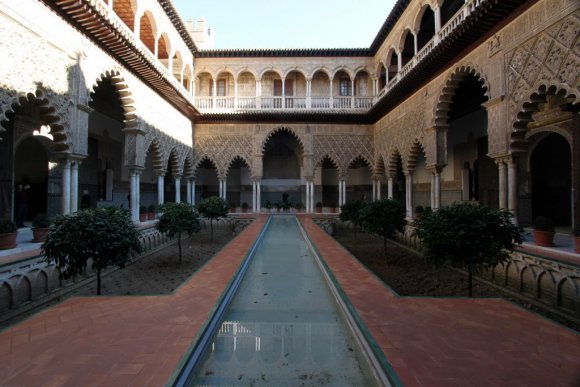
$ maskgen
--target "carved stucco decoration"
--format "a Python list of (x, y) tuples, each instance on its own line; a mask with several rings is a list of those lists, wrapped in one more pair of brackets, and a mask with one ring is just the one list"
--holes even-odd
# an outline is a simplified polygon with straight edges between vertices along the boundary
[[(32, 106), (34, 111), (24, 112), (35, 115), (42, 123), (50, 126), (50, 133), (53, 137), (53, 152), (63, 154), (71, 153), (72, 149), (72, 142), (68, 127), (69, 123), (71, 122), (74, 106), (73, 102), (66, 96), (58, 94), (46, 89), (40, 83), (34, 92), (26, 93), (11, 93), (0, 88), (0, 121), (7, 121), (10, 119), (7, 115), (14, 112), (24, 106)], [(0, 124), (0, 140), (2, 137), (1, 132), (7, 130)]]
[(313, 138), (313, 156), (315, 164), (319, 166), (323, 159), (328, 156), (333, 161), (337, 168), (340, 178), (345, 176), (351, 163), (359, 157), (368, 162), (371, 167), (374, 163), (373, 155), (374, 151), (372, 136), (356, 135), (315, 135)]
[(247, 164), (250, 170), (251, 176), (253, 171), (253, 148), (252, 137), (248, 136), (234, 135), (204, 135), (195, 138), (195, 150), (196, 154), (195, 161), (195, 168), (197, 168), (200, 161), (207, 158), (213, 162), (217, 168), (218, 178), (222, 180), (226, 178), (231, 164), (236, 158), (242, 158)]
[(510, 120), (509, 127), (513, 129), (511, 136), (511, 151), (520, 151), (526, 149), (525, 138), (527, 124), (532, 118), (532, 114), (539, 110), (538, 103), (545, 102), (546, 94), (559, 94), (567, 98), (574, 99), (567, 102), (577, 103), (580, 96), (580, 12), (575, 12), (505, 54), (505, 68), (507, 87), (507, 100)]
[(188, 145), (184, 144), (169, 136), (160, 130), (147, 123), (140, 122), (139, 126), (144, 133), (143, 150), (135, 150), (143, 153), (143, 163), (147, 156), (152, 158), (153, 167), (158, 174), (163, 175), (167, 172), (167, 166), (171, 159), (172, 172), (174, 176), (180, 176), (184, 175), (191, 178), (191, 165), (185, 165), (187, 161), (190, 164), (193, 157), (192, 150)]
[[(400, 154), (404, 168), (407, 172), (409, 166), (414, 167), (414, 161), (417, 157), (415, 144), (419, 142), (424, 150), (427, 163), (432, 163), (436, 156), (437, 150), (434, 145), (435, 141), (429, 141), (430, 129), (426, 128), (426, 116), (424, 103), (402, 115), (386, 123), (386, 127), (378, 131), (376, 148), (377, 154), (377, 158), (382, 157), (386, 170), (393, 170), (392, 164), (396, 159), (395, 154)], [(374, 173), (380, 174), (378, 170)]]
[(123, 110), (125, 128), (134, 128), (139, 127), (138, 122), (133, 94), (129, 88), (123, 74), (123, 70), (119, 68), (105, 70), (99, 73), (90, 89), (86, 91), (86, 97), (89, 101), (91, 99), (90, 94), (93, 93), (100, 83), (105, 79), (110, 79), (119, 95), (119, 99)]

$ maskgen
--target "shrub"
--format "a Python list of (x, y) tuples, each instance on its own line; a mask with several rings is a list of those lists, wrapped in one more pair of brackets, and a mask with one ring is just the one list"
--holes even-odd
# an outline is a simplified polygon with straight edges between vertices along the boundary
[(512, 214), (507, 210), (502, 210), (473, 203), (457, 203), (432, 212), (425, 212), (415, 231), (416, 235), (421, 239), (425, 252), (425, 258), (434, 265), (441, 266), (449, 263), (453, 267), (467, 269), (468, 273), (469, 296), (472, 297), (472, 276), (487, 268), (494, 268), (497, 264), (507, 261), (516, 244), (522, 244), (522, 238), (519, 230), (511, 220)]
[(68, 278), (84, 272), (88, 262), (92, 260), (92, 267), (97, 273), (97, 294), (101, 295), (101, 271), (110, 265), (116, 265), (122, 268), (132, 255), (141, 251), (139, 240), (139, 233), (126, 210), (112, 207), (84, 210), (71, 214), (57, 217), (54, 221), (46, 240), (42, 246), (42, 253), (49, 263), (54, 262), (61, 271), (63, 277)]
[(159, 231), (165, 233), (170, 237), (177, 235), (178, 239), (179, 263), (181, 263), (182, 257), (182, 252), (181, 239), (182, 233), (186, 233), (189, 235), (199, 232), (201, 228), (200, 226), (199, 217), (193, 206), (187, 203), (166, 203), (161, 206), (162, 214), (156, 226)]
[(248, 203), (244, 202), (243, 202), (241, 206), (242, 209), (246, 209), (247, 211), (248, 207)]
[(140, 214), (144, 214), (147, 213), (147, 207), (145, 206), (140, 206), (139, 208), (139, 212)]
[(202, 200), (198, 205), (198, 210), (201, 215), (206, 218), (210, 220), (211, 240), (213, 242), (213, 221), (227, 216), (228, 212), (228, 206), (227, 202), (223, 199), (217, 196), (213, 196)]
[(32, 224), (33, 228), (47, 228), (51, 225), (52, 221), (52, 220), (47, 214), (41, 213), (34, 218)]
[(356, 200), (347, 202), (341, 207), (341, 211), (339, 217), (340, 221), (344, 222), (351, 221), (354, 226), (354, 234), (356, 238), (357, 227), (360, 227), (362, 222), (361, 213), (362, 209), (366, 206), (366, 203), (361, 200)]
[(369, 232), (383, 237), (385, 258), (387, 260), (387, 239), (393, 236), (397, 231), (402, 232), (406, 224), (406, 213), (404, 207), (399, 202), (392, 199), (383, 199), (378, 201), (367, 203), (360, 211), (360, 218), (363, 228)]
[(4, 234), (5, 233), (13, 233), (17, 231), (17, 226), (12, 220), (8, 219), (0, 219), (0, 233)]
[(554, 225), (553, 221), (549, 218), (544, 216), (538, 216), (534, 221), (534, 229), (538, 231), (553, 232), (554, 232)]
[(153, 204), (152, 204), (148, 206), (148, 211), (149, 213), (153, 213), (156, 212), (156, 206)]
[(324, 207), (322, 206), (324, 205), (320, 202), (317, 202), (315, 206), (315, 207), (320, 208)]

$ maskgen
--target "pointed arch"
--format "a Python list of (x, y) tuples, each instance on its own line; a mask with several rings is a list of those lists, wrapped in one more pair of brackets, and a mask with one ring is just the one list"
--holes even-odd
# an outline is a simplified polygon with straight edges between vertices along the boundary
[(369, 170), (372, 175), (373, 169), (373, 163), (367, 159), (367, 158), (362, 155), (358, 155), (354, 157), (348, 162), (348, 168), (350, 168), (354, 165), (361, 162), (364, 163)]
[(407, 170), (411, 171), (415, 170), (416, 166), (417, 160), (423, 152), (423, 155), (426, 159), (426, 153), (424, 145), (420, 141), (419, 139), (415, 139), (411, 145), (408, 154), (406, 165)]
[(193, 169), (194, 176), (196, 176), (199, 169), (202, 168), (210, 168), (215, 169), (217, 174), (217, 163), (208, 155), (200, 155), (196, 162), (195, 163)]
[(121, 106), (123, 110), (125, 128), (133, 128), (137, 126), (137, 118), (135, 104), (132, 93), (124, 78), (118, 70), (107, 70), (100, 74), (97, 80), (93, 84), (89, 92), (88, 100), (92, 99), (89, 94), (93, 94), (99, 83), (108, 78), (110, 79), (118, 94), (119, 94)]
[(164, 159), (162, 153), (161, 148), (157, 139), (154, 139), (149, 145), (146, 152), (145, 157), (150, 156), (154, 170), (159, 173), (164, 172), (166, 165), (164, 163)]
[(151, 53), (155, 54), (155, 40), (157, 33), (157, 27), (155, 18), (152, 11), (146, 10), (141, 16), (139, 20), (139, 35), (140, 39), (145, 46), (149, 49)]
[(2, 107), (4, 108), (0, 113), (0, 141), (2, 138), (1, 133), (6, 130), (6, 126), (13, 116), (16, 111), (27, 106), (33, 107), (38, 110), (38, 118), (45, 124), (49, 130), (46, 134), (52, 135), (52, 145), (54, 153), (70, 153), (72, 150), (72, 142), (70, 135), (66, 129), (69, 111), (72, 106), (72, 102), (62, 104), (61, 109), (67, 109), (63, 111), (58, 111), (53, 105), (54, 101), (51, 101), (50, 97), (53, 93), (47, 90), (42, 87), (38, 87), (35, 92), (21, 93), (11, 98), (7, 104)]
[(512, 124), (512, 131), (510, 135), (510, 150), (517, 153), (527, 151), (527, 142), (526, 135), (528, 132), (528, 123), (533, 121), (532, 115), (540, 110), (540, 106), (546, 103), (548, 96), (553, 95), (559, 96), (565, 100), (571, 105), (577, 105), (579, 102), (579, 96), (563, 84), (552, 83), (547, 85), (543, 84), (539, 85), (530, 95), (526, 101), (521, 104), (515, 120)]
[(183, 169), (183, 177), (187, 179), (192, 179), (194, 176), (194, 169), (193, 160), (192, 156), (188, 154), (188, 155), (185, 156), (182, 171)]
[(396, 175), (397, 171), (397, 164), (399, 163), (399, 159), (400, 160), (402, 164), (402, 158), (401, 153), (397, 147), (395, 147), (391, 152), (388, 158), (386, 169), (388, 171), (389, 175), (393, 176)]
[(293, 129), (286, 127), (281, 126), (273, 129), (266, 135), (260, 146), (261, 152), (263, 155), (269, 141), (271, 140), (273, 136), (279, 133), (287, 133), (294, 137), (298, 141), (300, 148), (301, 154), (304, 154), (305, 148), (304, 141)]
[(227, 165), (226, 175), (228, 175), (232, 167), (235, 163), (240, 163), (246, 167), (250, 171), (250, 175), (252, 175), (252, 169), (250, 163), (243, 156), (239, 155), (235, 155), (229, 162)]
[(382, 176), (386, 176), (386, 165), (384, 161), (384, 158), (382, 154), (377, 154), (379, 155), (375, 157), (375, 161), (373, 170), (373, 174), (375, 175)]
[(166, 162), (163, 164), (171, 167), (171, 169), (172, 173), (176, 175), (181, 175), (182, 173), (180, 160), (177, 148), (173, 147), (169, 152), (167, 156)]
[(490, 96), (489, 82), (484, 74), (476, 65), (467, 64), (456, 67), (449, 75), (440, 90), (433, 116), (433, 127), (447, 127), (448, 125), (449, 112), (451, 103), (460, 83), (469, 73), (481, 82), (485, 97), (489, 100)]

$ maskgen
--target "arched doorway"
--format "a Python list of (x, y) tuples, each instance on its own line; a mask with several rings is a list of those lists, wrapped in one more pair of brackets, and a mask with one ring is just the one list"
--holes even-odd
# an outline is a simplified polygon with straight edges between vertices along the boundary
[(252, 203), (251, 175), (249, 167), (246, 161), (240, 157), (236, 157), (231, 163), (228, 170), (226, 188), (227, 188), (227, 192), (226, 196), (231, 208), (236, 207), (249, 208)]
[(125, 117), (120, 95), (112, 76), (107, 76), (97, 82), (90, 96), (89, 106), (94, 110), (89, 114), (88, 139), (88, 154), (79, 167), (79, 190), (81, 207), (89, 203), (92, 208), (101, 205), (130, 208), (130, 191), (129, 176), (125, 168), (123, 160), (125, 137), (123, 130), (125, 126)]
[(541, 216), (546, 216), (552, 219), (556, 225), (569, 227), (572, 222), (571, 191), (572, 185), (571, 162), (571, 150), (570, 145), (564, 137), (556, 133), (542, 134), (536, 136), (541, 136), (531, 152), (530, 159), (530, 168), (532, 188), (532, 219)]
[(447, 119), (448, 124), (447, 141), (447, 166), (442, 170), (441, 179), (447, 182), (446, 187), (442, 192), (441, 205), (449, 205), (457, 201), (477, 201), (481, 204), (499, 208), (499, 194), (498, 189), (499, 181), (498, 170), (493, 159), (487, 156), (488, 152), (488, 121), (487, 112), (482, 105), (487, 99), (483, 80), (470, 72), (455, 75), (454, 79), (459, 81), (452, 97)]
[(325, 156), (319, 165), (320, 175), (320, 185), (322, 190), (321, 195), (321, 202), (324, 207), (336, 207), (339, 202), (339, 176), (338, 169), (335, 162), (328, 156)]
[(363, 157), (358, 157), (353, 160), (349, 166), (345, 177), (346, 193), (346, 197), (344, 198), (344, 202), (356, 200), (368, 201), (372, 201), (372, 182), (370, 165)]
[(267, 202), (274, 203), (283, 201), (284, 193), (288, 195), (286, 199), (292, 203), (303, 202), (301, 191), (302, 165), (303, 153), (303, 149), (301, 144), (296, 135), (290, 129), (282, 128), (276, 131), (268, 138), (263, 147), (263, 160), (262, 201)]
[[(54, 110), (47, 99), (43, 99), (42, 94), (39, 90), (36, 94), (29, 94), (25, 97), (20, 97), (17, 102), (12, 103), (13, 111), (6, 114), (8, 120), (2, 122), (2, 127), (6, 130), (0, 132), (0, 217), (6, 217), (19, 221), (29, 221), (40, 212), (54, 215), (60, 212), (61, 193), (60, 170), (57, 166), (57, 161), (53, 140), (57, 134), (62, 137), (62, 133), (54, 133), (55, 128), (63, 129), (59, 126), (50, 128), (59, 119), (54, 115)], [(22, 211), (23, 207), (27, 207), (24, 219), (16, 219), (16, 204), (15, 192), (19, 184), (29, 187), (23, 195), (19, 195), (18, 205), (25, 196), (26, 205), (20, 206)]]
[[(26, 199), (27, 209), (23, 221), (26, 222), (31, 221), (38, 213), (47, 213), (47, 199), (48, 193), (47, 188), (49, 172), (49, 150), (50, 140), (45, 137), (36, 135), (31, 137), (26, 138), (18, 144), (15, 151), (14, 164), (14, 179), (16, 186), (21, 185)], [(15, 199), (16, 205), (15, 212), (18, 211), (18, 194)], [(14, 219), (20, 218), (14, 213)]]
[(219, 184), (217, 168), (214, 162), (205, 156), (198, 164), (195, 174), (195, 182), (196, 186), (195, 193), (196, 197), (194, 202), (199, 203), (201, 199), (207, 198), (213, 196), (219, 196)]

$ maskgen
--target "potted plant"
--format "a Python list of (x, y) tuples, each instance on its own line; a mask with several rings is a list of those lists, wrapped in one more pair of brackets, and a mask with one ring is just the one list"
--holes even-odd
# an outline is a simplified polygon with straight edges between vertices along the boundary
[(278, 213), (279, 211), (280, 213), (280, 209), (282, 208), (282, 203), (280, 202), (275, 202), (274, 205)]
[(147, 216), (148, 218), (147, 211), (147, 207), (143, 206), (140, 206), (139, 209), (139, 214), (140, 214), (139, 218), (140, 222), (144, 222), (147, 221)]
[(17, 243), (16, 244), (17, 232), (17, 227), (15, 223), (9, 219), (0, 219), (0, 250), (5, 249), (10, 249), (16, 247)]
[(296, 203), (295, 207), (297, 211), (298, 212), (302, 211), (304, 208), (304, 204), (300, 201)]
[(315, 206), (316, 208), (316, 213), (320, 213), (322, 212), (322, 208), (323, 206), (321, 202), (317, 202)]
[(248, 204), (245, 202), (243, 202), (241, 206), (242, 212), (245, 213), (247, 212), (248, 208)]
[(284, 211), (284, 212), (288, 212), (291, 206), (291, 203), (288, 201), (283, 201), (282, 203), (282, 207)]
[(52, 222), (48, 215), (43, 213), (39, 213), (33, 220), (32, 225), (33, 238), (33, 242), (38, 243), (44, 242), (48, 234), (50, 225)]
[(329, 207), (330, 207), (330, 211), (331, 213), (335, 213), (336, 211), (336, 205), (337, 207), (336, 203), (331, 203)]
[(148, 220), (155, 220), (156, 218), (156, 206), (153, 204), (152, 204), (148, 206), (148, 216), (147, 214)]
[(576, 225), (573, 229), (572, 231), (575, 242), (575, 251), (576, 253), (580, 253), (580, 225)]
[(229, 212), (231, 213), (235, 213), (236, 211), (236, 203), (234, 202), (230, 202), (229, 208)]
[(268, 199), (265, 203), (264, 207), (265, 205), (265, 207), (268, 211), (269, 213), (272, 207), (272, 204)]
[(553, 240), (555, 235), (553, 222), (550, 218), (543, 216), (538, 216), (534, 222), (534, 228), (533, 235), (535, 244), (539, 246), (549, 247), (554, 246)]

